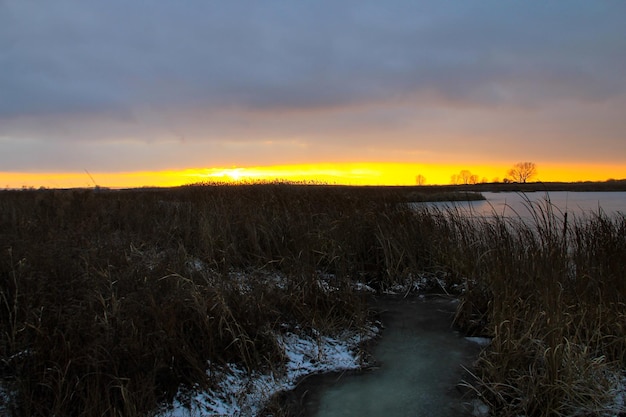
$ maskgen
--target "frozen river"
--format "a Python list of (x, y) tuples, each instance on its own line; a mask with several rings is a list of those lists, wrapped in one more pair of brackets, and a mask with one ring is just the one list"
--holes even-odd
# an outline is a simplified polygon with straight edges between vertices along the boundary
[(463, 365), (468, 366), (478, 355), (479, 345), (463, 337), (451, 327), (452, 319), (456, 307), (455, 300), (440, 298), (429, 299), (419, 298), (383, 297), (377, 306), (383, 310), (382, 318), (385, 329), (382, 337), (375, 345), (372, 352), (378, 364), (376, 368), (356, 373), (340, 375), (334, 374), (313, 376), (298, 387), (307, 416), (323, 417), (436, 416), (441, 417), (470, 415), (471, 408), (456, 387), (463, 376)]
[[(396, 300), (392, 298), (385, 301), (383, 319), (387, 327), (372, 353), (380, 363), (378, 369), (347, 375), (326, 375), (313, 377), (299, 388), (307, 416), (324, 417), (357, 416), (459, 416), (468, 415), (472, 407), (467, 404), (455, 387), (462, 377), (462, 365), (468, 365), (477, 354), (479, 348), (450, 328), (454, 306), (449, 300)], [(490, 217), (494, 214), (507, 217), (532, 218), (532, 212), (538, 213), (551, 211), (560, 219), (567, 213), (570, 219), (603, 213), (609, 216), (626, 215), (626, 192), (561, 192), (503, 193), (485, 192), (486, 201), (446, 203), (424, 203), (438, 207), (453, 207), (470, 216)]]

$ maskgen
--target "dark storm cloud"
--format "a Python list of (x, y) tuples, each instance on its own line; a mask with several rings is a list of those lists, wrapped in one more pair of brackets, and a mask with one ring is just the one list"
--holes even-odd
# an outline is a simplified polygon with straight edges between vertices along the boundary
[[(45, 155), (58, 155), (59, 166), (70, 167), (74, 158), (61, 147), (35, 145), (48, 140), (64, 144), (69, 140), (115, 141), (111, 148), (99, 149), (99, 156), (140, 149), (146, 164), (164, 159), (149, 143), (174, 140), (239, 141), (291, 140), (302, 134), (309, 141), (354, 144), (377, 140), (381, 132), (398, 132), (408, 126), (421, 138), (441, 131), (452, 137), (468, 130), (486, 131), (493, 124), (507, 134), (519, 117), (503, 113), (509, 108), (516, 112), (540, 108), (541, 118), (528, 120), (540, 131), (551, 119), (551, 110), (564, 102), (583, 103), (572, 115), (608, 101), (624, 102), (626, 65), (626, 1), (452, 1), (445, 0), (407, 1), (260, 1), (154, 0), (150, 1), (0, 0), (0, 163), (4, 166), (52, 166), (55, 162)], [(459, 111), (479, 108), (480, 118), (472, 119)], [(499, 111), (499, 123), (492, 124), (487, 113), (492, 109)], [(591, 116), (591, 122), (576, 119), (576, 123), (596, 126), (602, 118)], [(566, 122), (571, 115), (559, 113), (555, 120)], [(399, 149), (408, 134), (394, 138)], [(612, 132), (607, 137), (623, 137), (623, 132)], [(84, 148), (78, 158), (95, 151)]]
[(283, 108), (339, 105), (426, 92), (449, 99), (489, 104), (514, 101), (503, 89), (524, 86), (528, 101), (540, 99), (543, 94), (598, 99), (624, 90), (621, 75), (626, 71), (622, 23), (626, 13), (625, 2), (448, 2), (366, 2), (360, 1), (308, 2), (110, 1), (104, 2), (7, 0), (0, 6), (1, 78), (0, 116), (5, 118), (20, 115), (110, 111), (122, 114), (137, 106), (177, 107), (202, 105)]

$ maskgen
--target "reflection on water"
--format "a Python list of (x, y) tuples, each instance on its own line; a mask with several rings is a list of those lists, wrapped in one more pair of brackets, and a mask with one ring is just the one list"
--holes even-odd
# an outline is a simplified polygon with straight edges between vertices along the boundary
[(381, 302), (385, 311), (382, 318), (386, 327), (380, 340), (373, 350), (373, 354), (380, 367), (357, 374), (339, 376), (335, 375), (318, 376), (304, 384), (307, 391), (304, 404), (308, 415), (320, 417), (358, 416), (366, 417), (372, 416), (458, 416), (465, 415), (462, 395), (455, 387), (462, 377), (462, 364), (468, 365), (478, 354), (479, 347), (465, 339), (450, 327), (455, 307), (454, 301), (444, 299), (436, 300), (387, 298)]
[(425, 203), (431, 206), (442, 208), (452, 207), (464, 214), (489, 217), (495, 215), (511, 217), (532, 218), (532, 210), (539, 211), (544, 210), (549, 206), (555, 215), (560, 216), (567, 212), (569, 216), (574, 215), (578, 217), (586, 215), (602, 213), (611, 216), (618, 213), (626, 214), (626, 192), (574, 192), (560, 191), (558, 192), (533, 192), (525, 193), (503, 192), (499, 193), (487, 192), (482, 193), (486, 200), (478, 201), (447, 203)]

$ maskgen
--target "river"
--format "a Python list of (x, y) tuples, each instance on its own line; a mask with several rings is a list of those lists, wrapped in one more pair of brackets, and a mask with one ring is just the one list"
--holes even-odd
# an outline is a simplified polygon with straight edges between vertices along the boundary
[(358, 372), (343, 374), (315, 375), (302, 382), (293, 396), (299, 400), (304, 416), (327, 417), (422, 416), (455, 417), (469, 415), (469, 407), (457, 385), (463, 377), (463, 365), (467, 366), (476, 358), (480, 349), (479, 345), (465, 338), (451, 327), (457, 300), (442, 298), (384, 296), (378, 300), (376, 307), (382, 311), (381, 318), (385, 328), (382, 336), (371, 349), (377, 364), (374, 368)]

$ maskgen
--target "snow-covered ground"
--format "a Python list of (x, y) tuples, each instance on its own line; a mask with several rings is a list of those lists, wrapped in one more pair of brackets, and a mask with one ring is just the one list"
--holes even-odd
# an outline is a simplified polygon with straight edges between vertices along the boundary
[[(291, 333), (277, 336), (279, 343), (282, 347), (287, 361), (284, 369), (273, 372), (261, 373), (256, 372), (250, 373), (233, 363), (217, 369), (217, 377), (220, 381), (217, 388), (212, 390), (191, 392), (183, 391), (179, 392), (174, 402), (159, 412), (156, 417), (216, 417), (220, 416), (251, 417), (256, 416), (264, 407), (275, 393), (294, 389), (298, 381), (305, 375), (362, 368), (364, 364), (359, 352), (359, 344), (377, 335), (379, 328), (373, 327), (362, 333), (346, 332), (336, 337), (319, 335), (307, 336)], [(211, 376), (215, 379), (216, 373), (213, 369)]]

